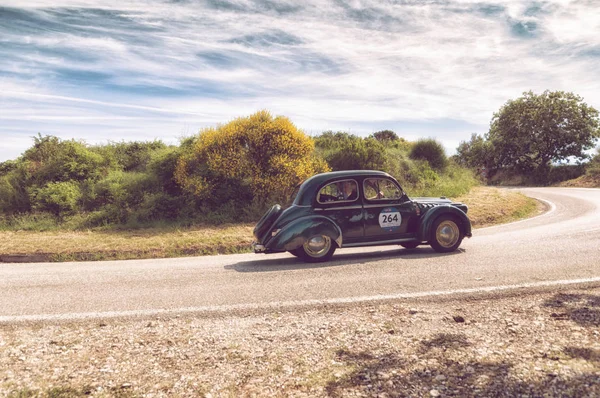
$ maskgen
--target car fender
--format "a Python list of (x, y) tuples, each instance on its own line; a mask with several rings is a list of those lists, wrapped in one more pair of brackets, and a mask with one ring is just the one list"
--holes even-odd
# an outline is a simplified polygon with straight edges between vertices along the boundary
[(462, 231), (466, 237), (472, 237), (472, 229), (470, 220), (462, 210), (450, 205), (439, 205), (426, 212), (420, 223), (417, 234), (417, 239), (421, 241), (427, 241), (433, 224), (438, 217), (444, 214), (450, 214), (456, 216), (461, 221), (462, 227)]
[(319, 234), (327, 235), (337, 243), (338, 247), (342, 247), (342, 232), (338, 225), (330, 219), (324, 216), (306, 216), (293, 221), (286, 225), (273, 237), (265, 244), (266, 249), (273, 252), (280, 251), (289, 251), (294, 250), (300, 247), (306, 242), (308, 238), (314, 235)]

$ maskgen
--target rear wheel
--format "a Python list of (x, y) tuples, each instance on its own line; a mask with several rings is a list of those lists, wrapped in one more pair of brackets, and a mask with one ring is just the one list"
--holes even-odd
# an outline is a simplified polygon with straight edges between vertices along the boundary
[(306, 262), (315, 263), (328, 261), (333, 255), (336, 249), (335, 243), (328, 235), (314, 235), (309, 238), (300, 248), (296, 249), (298, 253), (298, 256)]
[(442, 215), (433, 223), (430, 235), (429, 243), (435, 251), (443, 253), (455, 251), (460, 245), (464, 237), (460, 224), (455, 217), (448, 215)]

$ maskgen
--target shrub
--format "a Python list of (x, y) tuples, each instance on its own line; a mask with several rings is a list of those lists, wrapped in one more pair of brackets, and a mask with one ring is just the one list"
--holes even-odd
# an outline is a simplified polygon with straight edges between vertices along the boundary
[(163, 149), (155, 151), (152, 155), (152, 157), (148, 164), (148, 172), (156, 176), (158, 181), (163, 191), (173, 196), (179, 196), (183, 194), (181, 187), (175, 182), (175, 172), (178, 159), (181, 155), (182, 151), (176, 147), (168, 147)]
[(34, 138), (34, 146), (26, 151), (20, 160), (24, 163), (28, 170), (30, 177), (29, 185), (45, 186), (48, 182), (62, 182), (71, 180), (80, 182), (89, 179), (96, 179), (100, 177), (102, 173), (102, 166), (103, 161), (102, 156), (89, 150), (83, 143), (72, 140), (65, 141), (53, 136), (39, 136)]
[(274, 117), (266, 111), (262, 111), (248, 117), (237, 119), (225, 125), (203, 130), (188, 150), (178, 160), (175, 172), (175, 179), (186, 191), (203, 200), (208, 199), (225, 202), (232, 198), (250, 193), (253, 198), (284, 197), (299, 183), (308, 177), (328, 169), (326, 164), (313, 156), (314, 145), (312, 140), (297, 128), (286, 117)]
[(0, 230), (13, 230), (32, 231), (41, 232), (56, 229), (58, 225), (56, 216), (46, 212), (31, 212), (27, 213), (21, 213), (3, 216), (0, 216)]
[(600, 148), (597, 148), (597, 153), (590, 161), (586, 166), (586, 174), (593, 177), (600, 177)]
[(448, 160), (446, 156), (445, 151), (441, 143), (433, 139), (419, 139), (413, 146), (410, 152), (410, 158), (416, 160), (426, 160), (434, 170), (444, 170), (448, 164)]
[(543, 182), (547, 184), (553, 184), (577, 178), (585, 174), (585, 165), (560, 165), (558, 166), (552, 166), (549, 170), (547, 177)]
[(140, 141), (111, 143), (107, 145), (98, 146), (91, 148), (94, 152), (98, 153), (104, 158), (106, 163), (111, 165), (111, 168), (126, 171), (134, 171), (141, 172), (145, 171), (156, 152), (168, 148), (166, 144), (159, 140), (144, 142)]
[(31, 207), (28, 193), (24, 181), (24, 175), (18, 170), (14, 170), (0, 177), (0, 213), (11, 214), (29, 211)]
[(353, 136), (352, 138), (342, 141), (337, 149), (326, 155), (325, 159), (329, 165), (334, 171), (343, 170), (361, 170), (365, 169), (372, 170), (383, 170), (385, 163), (385, 146), (378, 141), (372, 138), (363, 139), (358, 137)]
[(72, 214), (78, 207), (78, 202), (82, 199), (82, 194), (78, 184), (76, 182), (68, 181), (66, 182), (50, 182), (45, 187), (35, 190), (33, 194), (33, 203), (34, 209), (41, 211), (48, 211), (58, 216), (62, 216), (66, 214)]
[(142, 203), (147, 192), (157, 191), (157, 181), (156, 177), (148, 173), (115, 171), (111, 171), (106, 178), (99, 181), (93, 186), (90, 195), (92, 204), (92, 208), (98, 208), (108, 204), (113, 204), (125, 209), (131, 210)]
[(411, 196), (424, 196), (437, 197), (441, 196), (452, 197), (456, 197), (461, 196), (469, 192), (475, 186), (479, 184), (472, 171), (459, 166), (450, 161), (444, 173), (438, 174), (434, 177), (431, 169), (425, 171), (419, 178), (419, 182), (413, 187), (406, 189)]

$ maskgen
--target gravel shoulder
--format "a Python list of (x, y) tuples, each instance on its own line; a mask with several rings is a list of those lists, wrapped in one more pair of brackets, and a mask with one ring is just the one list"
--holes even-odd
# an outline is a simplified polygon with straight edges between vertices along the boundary
[(287, 396), (333, 397), (360, 396), (396, 397), (407, 396), (513, 397), (518, 396), (600, 397), (600, 287), (551, 293), (521, 294), (503, 297), (421, 300), (406, 300), (338, 307), (317, 307), (294, 311), (260, 313), (213, 317), (190, 316), (66, 323), (0, 325), (0, 396), (19, 397), (39, 396), (58, 397), (96, 396), (148, 397), (195, 396), (218, 397)]

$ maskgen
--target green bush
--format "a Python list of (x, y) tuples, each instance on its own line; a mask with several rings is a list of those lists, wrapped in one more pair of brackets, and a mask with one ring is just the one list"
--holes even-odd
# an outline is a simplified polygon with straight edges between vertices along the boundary
[(433, 169), (442, 171), (448, 166), (448, 160), (443, 147), (441, 143), (433, 139), (419, 139), (413, 146), (410, 152), (410, 158), (414, 160), (424, 160), (428, 162)]
[(331, 140), (326, 141), (326, 145), (322, 145), (323, 156), (333, 171), (346, 170), (363, 170), (367, 169), (374, 170), (382, 170), (386, 164), (385, 151), (385, 146), (379, 141), (373, 138), (368, 138), (364, 139), (353, 135), (339, 136)]
[(600, 146), (597, 150), (597, 154), (593, 156), (590, 161), (586, 166), (586, 174), (593, 177), (600, 177)]
[(163, 191), (172, 196), (177, 197), (183, 195), (184, 193), (180, 185), (177, 184), (174, 176), (177, 165), (178, 158), (182, 155), (182, 151), (180, 148), (172, 146), (158, 150), (153, 153), (148, 165), (148, 172), (157, 177), (158, 183), (162, 188)]
[(149, 192), (144, 195), (144, 199), (132, 216), (136, 221), (141, 223), (162, 220), (175, 220), (182, 216), (193, 217), (193, 203), (185, 196), (171, 196), (164, 192)]
[(100, 177), (103, 171), (102, 167), (103, 161), (102, 156), (89, 150), (84, 143), (71, 140), (66, 141), (53, 136), (39, 136), (34, 139), (34, 146), (26, 151), (20, 160), (27, 167), (30, 178), (28, 185), (44, 186), (50, 182), (57, 182), (74, 181), (81, 182), (87, 179), (96, 179)]
[(47, 211), (52, 213), (57, 216), (62, 216), (66, 214), (73, 214), (78, 207), (78, 204), (82, 197), (82, 194), (78, 183), (69, 181), (67, 182), (51, 182), (42, 188), (38, 189), (34, 191), (32, 201), (34, 209), (40, 211)]
[(102, 223), (107, 222), (127, 222), (131, 214), (140, 208), (149, 193), (160, 191), (157, 177), (149, 173), (135, 172), (111, 171), (106, 177), (93, 185), (88, 192), (86, 200), (89, 211), (99, 210), (103, 210), (103, 216), (98, 216)]
[(56, 216), (50, 213), (44, 212), (29, 212), (27, 213), (22, 213), (0, 216), (0, 230), (6, 230), (29, 231), (41, 232), (56, 229), (58, 225), (58, 221)]
[(104, 145), (92, 147), (91, 150), (101, 155), (104, 159), (106, 164), (111, 165), (111, 169), (116, 169), (128, 172), (142, 172), (146, 170), (156, 152), (164, 150), (169, 147), (160, 140), (154, 140), (156, 141), (140, 142), (141, 141), (127, 142), (111, 143)]
[(0, 177), (0, 213), (9, 214), (20, 213), (29, 211), (31, 207), (28, 193), (24, 181), (24, 177), (21, 172), (17, 170), (14, 170)]
[(459, 166), (450, 161), (444, 173), (438, 174), (434, 178), (431, 170), (426, 170), (421, 176), (419, 181), (415, 186), (410, 188), (409, 195), (414, 197), (418, 196), (435, 197), (444, 196), (453, 198), (467, 194), (473, 187), (479, 184), (472, 171)]
[(548, 173), (547, 177), (542, 181), (548, 184), (555, 184), (560, 182), (569, 180), (577, 178), (581, 176), (586, 173), (585, 165), (561, 165), (559, 166), (551, 166)]
[(166, 223), (173, 225), (188, 225), (192, 223), (230, 223), (255, 221), (274, 203), (285, 203), (293, 187), (307, 177), (332, 168), (336, 170), (372, 169), (385, 171), (396, 177), (409, 195), (454, 195), (465, 192), (475, 183), (470, 173), (453, 165), (443, 168), (437, 160), (446, 160), (442, 147), (433, 140), (433, 150), (423, 143), (408, 142), (389, 130), (379, 131), (367, 139), (343, 132), (325, 132), (313, 139), (298, 130), (286, 117), (273, 117), (267, 112), (260, 112), (182, 140), (179, 146), (169, 146), (159, 141), (148, 142), (114, 143), (89, 147), (83, 142), (39, 135), (32, 146), (19, 159), (0, 163), (0, 228), (40, 230), (95, 228), (135, 228)]

